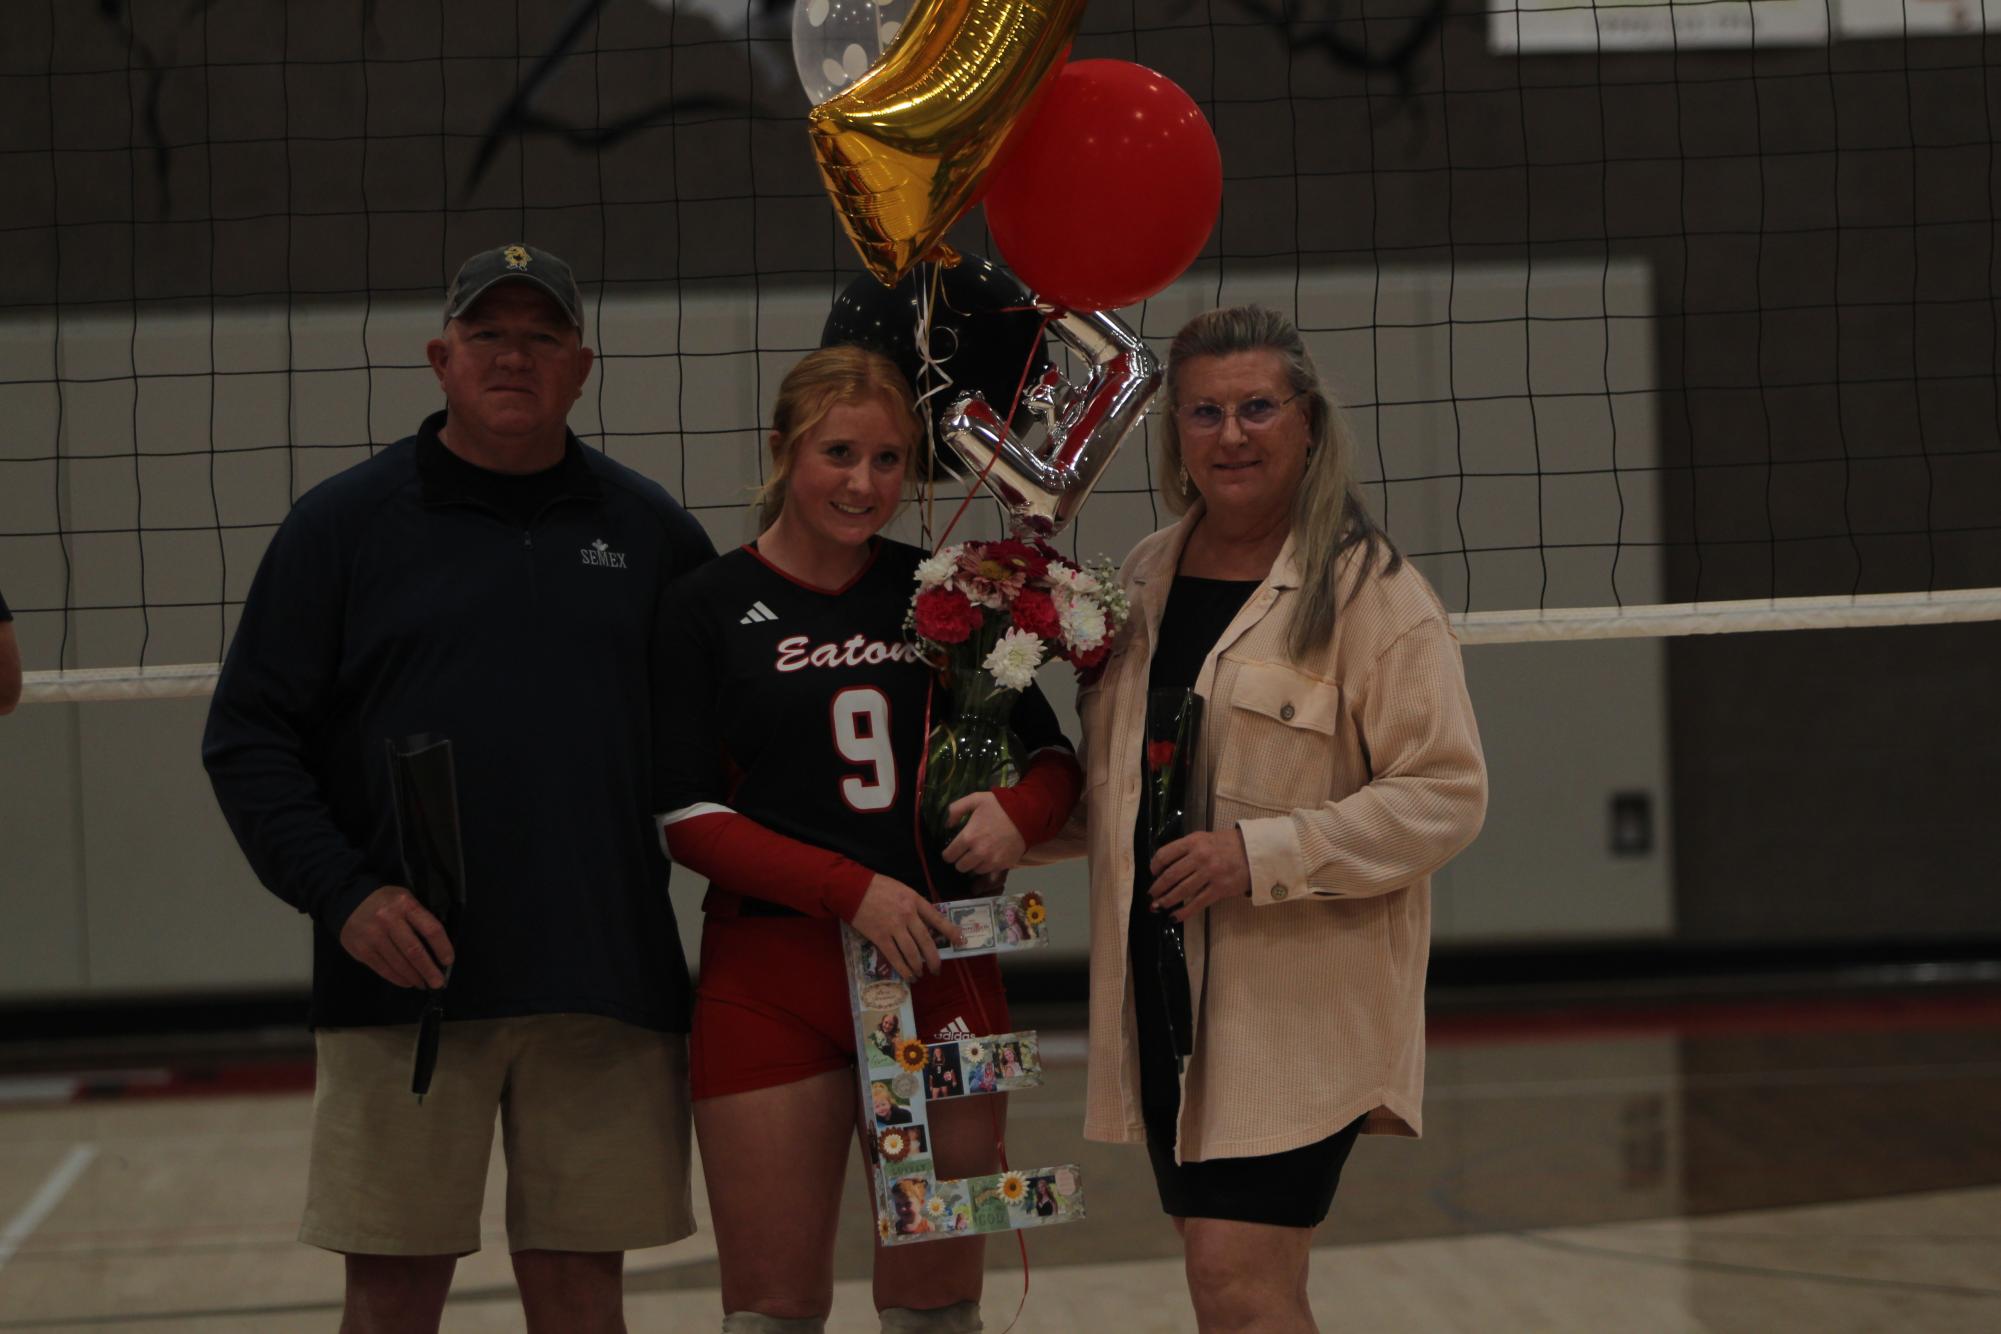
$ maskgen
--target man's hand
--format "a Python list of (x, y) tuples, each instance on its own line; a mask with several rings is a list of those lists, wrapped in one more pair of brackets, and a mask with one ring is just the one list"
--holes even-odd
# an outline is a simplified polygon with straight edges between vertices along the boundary
[(964, 820), (964, 825), (943, 851), (944, 859), (961, 872), (972, 875), (985, 875), (1010, 869), (1019, 863), (1026, 850), (1026, 841), (991, 791), (980, 791), (955, 801), (948, 807), (947, 820), (956, 823)]
[(942, 968), (933, 934), (949, 939), (954, 947), (963, 947), (964, 939), (959, 929), (945, 918), (932, 903), (901, 882), (878, 874), (873, 878), (852, 921), (854, 928), (870, 941), (907, 981)]
[(339, 942), (349, 954), (388, 981), (400, 987), (437, 989), (445, 985), (444, 969), (453, 963), (454, 950), (441, 923), (404, 887), (385, 884), (359, 903), (339, 932)]
[(1240, 830), (1234, 826), (1221, 832), (1199, 831), (1168, 844), (1157, 852), (1149, 869), (1157, 878), (1149, 891), (1154, 911), (1171, 911), (1177, 923), (1224, 899), (1246, 897), (1250, 894), (1250, 867)]

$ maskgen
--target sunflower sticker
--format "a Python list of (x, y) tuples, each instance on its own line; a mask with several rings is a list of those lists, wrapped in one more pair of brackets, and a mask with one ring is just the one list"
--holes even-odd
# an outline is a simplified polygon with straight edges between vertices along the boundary
[(1030, 893), (1023, 898), (1023, 919), (1032, 928), (1041, 926), (1047, 919), (1047, 912), (1040, 894)]
[(898, 1064), (907, 1071), (915, 1072), (924, 1069), (928, 1059), (926, 1043), (916, 1038), (906, 1038), (899, 1043), (896, 1050)]
[(900, 1161), (908, 1155), (911, 1146), (908, 1138), (903, 1132), (896, 1130), (887, 1130), (880, 1136), (879, 1145), (884, 1160), (895, 1162)]
[(1015, 1171), (1008, 1171), (1000, 1177), (998, 1188), (1000, 1195), (1011, 1204), (1020, 1202), (1026, 1195), (1026, 1179), (1022, 1173)]

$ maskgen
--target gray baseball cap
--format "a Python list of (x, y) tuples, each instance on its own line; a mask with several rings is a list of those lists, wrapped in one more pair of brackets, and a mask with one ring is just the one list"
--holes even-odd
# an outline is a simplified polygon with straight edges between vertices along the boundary
[(555, 299), (574, 326), (582, 328), (581, 294), (571, 269), (564, 260), (537, 247), (516, 243), (477, 253), (463, 263), (448, 289), (445, 321), (461, 317), (489, 288), (504, 281), (528, 281), (542, 288)]

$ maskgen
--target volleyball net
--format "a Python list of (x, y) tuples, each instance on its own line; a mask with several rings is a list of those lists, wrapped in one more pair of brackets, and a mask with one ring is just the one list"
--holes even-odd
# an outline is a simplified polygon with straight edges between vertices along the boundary
[[(1366, 495), (1393, 537), (1439, 590), (1469, 644), (2001, 619), (2001, 309), (1997, 309), (1994, 81), (1981, 8), (1938, 3), (1481, 4), (1427, 0), (1100, 0), (1073, 51), (1157, 68), (1196, 97), (1217, 131), (1227, 186), (1210, 247), (1178, 284), (1122, 316), (1159, 349), (1200, 309), (1255, 300), (1294, 317), (1355, 427)], [(791, 0), (521, 0), (513, 4), (157, 0), (84, 5), (23, 4), (0, 63), (0, 424), (0, 587), (16, 614), (34, 700), (184, 696), (208, 690), (265, 542), (302, 491), (410, 432), (441, 400), (424, 356), (451, 272), (473, 250), (524, 239), (567, 257), (584, 285), (597, 368), (571, 423), (583, 440), (665, 483), (722, 544), (744, 540), (773, 391), (860, 267), (814, 172), (790, 50)], [(1116, 558), (1168, 517), (1153, 491), (1157, 415), (1135, 430), (1061, 545)], [(952, 239), (998, 261), (975, 213)]]

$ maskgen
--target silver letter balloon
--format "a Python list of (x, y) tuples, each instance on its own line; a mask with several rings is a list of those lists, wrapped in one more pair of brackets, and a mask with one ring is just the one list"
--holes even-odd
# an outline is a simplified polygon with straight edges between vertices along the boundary
[(1161, 379), (1160, 363), (1135, 332), (1109, 312), (1061, 312), (1048, 327), (1090, 367), (1083, 384), (1071, 384), (1054, 368), (1028, 389), (1027, 402), (1039, 420), (1026, 439), (1016, 436), (984, 397), (973, 393), (954, 402), (939, 427), (970, 470), (982, 476), (1018, 532), (1047, 539), (1073, 521), (1124, 439), (1143, 414)]

